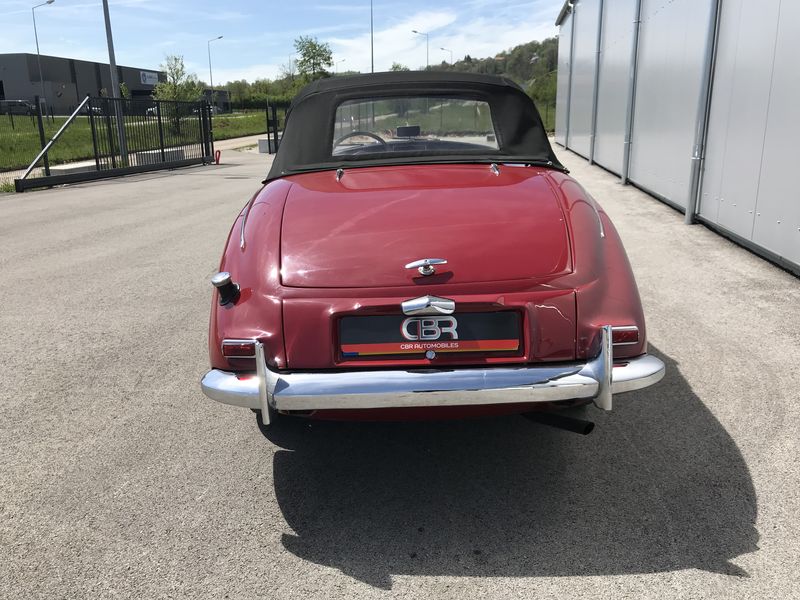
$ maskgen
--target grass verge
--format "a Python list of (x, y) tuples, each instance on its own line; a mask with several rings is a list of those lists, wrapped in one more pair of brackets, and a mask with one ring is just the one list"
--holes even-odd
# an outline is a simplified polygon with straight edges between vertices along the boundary
[[(0, 171), (26, 168), (41, 150), (41, 145), (36, 121), (28, 117), (15, 116), (12, 123), (8, 115), (0, 115)], [(61, 136), (47, 154), (51, 164), (58, 164), (94, 158), (94, 150), (91, 128), (88, 117), (78, 117)], [(263, 133), (267, 130), (264, 112), (238, 114), (214, 116), (212, 124), (215, 140), (221, 140)], [(159, 147), (158, 124), (152, 120), (135, 121), (126, 123), (126, 133), (129, 151), (153, 150)], [(169, 126), (165, 126), (165, 146), (178, 145), (198, 138), (196, 117), (183, 120), (187, 125), (182, 133), (171, 132)], [(50, 139), (66, 121), (66, 117), (56, 117), (52, 122), (48, 121), (45, 126), (45, 139)], [(100, 152), (109, 147), (107, 124), (103, 122), (96, 127), (96, 136), (100, 137)], [(117, 145), (115, 128), (111, 126), (111, 143)]]

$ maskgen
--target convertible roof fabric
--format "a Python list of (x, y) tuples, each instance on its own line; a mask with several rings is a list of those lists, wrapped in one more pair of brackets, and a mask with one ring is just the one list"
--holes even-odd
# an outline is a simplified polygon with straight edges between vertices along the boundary
[[(322, 79), (305, 86), (294, 99), (288, 111), (285, 128), (278, 151), (266, 181), (297, 173), (344, 168), (405, 164), (450, 163), (485, 163), (500, 162), (537, 164), (565, 170), (553, 153), (540, 116), (533, 102), (516, 83), (506, 78), (487, 75), (426, 71), (422, 72), (391, 72)], [(342, 101), (403, 96), (435, 96), (458, 97), (486, 101), (490, 106), (499, 150), (487, 149), (486, 153), (471, 151), (458, 154), (428, 154), (424, 152), (396, 154), (365, 159), (332, 154), (335, 114)]]

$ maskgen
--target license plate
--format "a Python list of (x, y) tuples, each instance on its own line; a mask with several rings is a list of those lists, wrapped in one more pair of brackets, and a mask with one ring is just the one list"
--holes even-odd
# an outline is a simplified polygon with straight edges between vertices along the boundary
[(520, 315), (514, 311), (488, 313), (464, 313), (449, 315), (409, 317), (401, 315), (343, 317), (340, 321), (339, 331), (340, 349), (343, 356), (348, 358), (368, 356), (422, 354), (430, 350), (440, 353), (473, 352), (489, 353), (494, 352), (518, 352), (520, 348)]

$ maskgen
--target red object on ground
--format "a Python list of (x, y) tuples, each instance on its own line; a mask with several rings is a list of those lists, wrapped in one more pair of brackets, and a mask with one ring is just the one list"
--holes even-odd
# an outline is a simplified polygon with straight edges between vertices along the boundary
[(216, 150), (215, 153), (215, 164), (218, 165), (220, 164), (221, 152), (221, 150)]

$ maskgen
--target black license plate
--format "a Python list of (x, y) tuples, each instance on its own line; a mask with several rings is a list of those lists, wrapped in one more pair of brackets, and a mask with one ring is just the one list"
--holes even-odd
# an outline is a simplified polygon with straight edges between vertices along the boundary
[(506, 312), (464, 313), (449, 315), (407, 317), (402, 315), (343, 317), (340, 321), (339, 333), (340, 349), (343, 356), (349, 358), (388, 355), (423, 354), (430, 350), (440, 353), (471, 352), (491, 353), (496, 352), (517, 353), (520, 349), (520, 316), (517, 312)]

